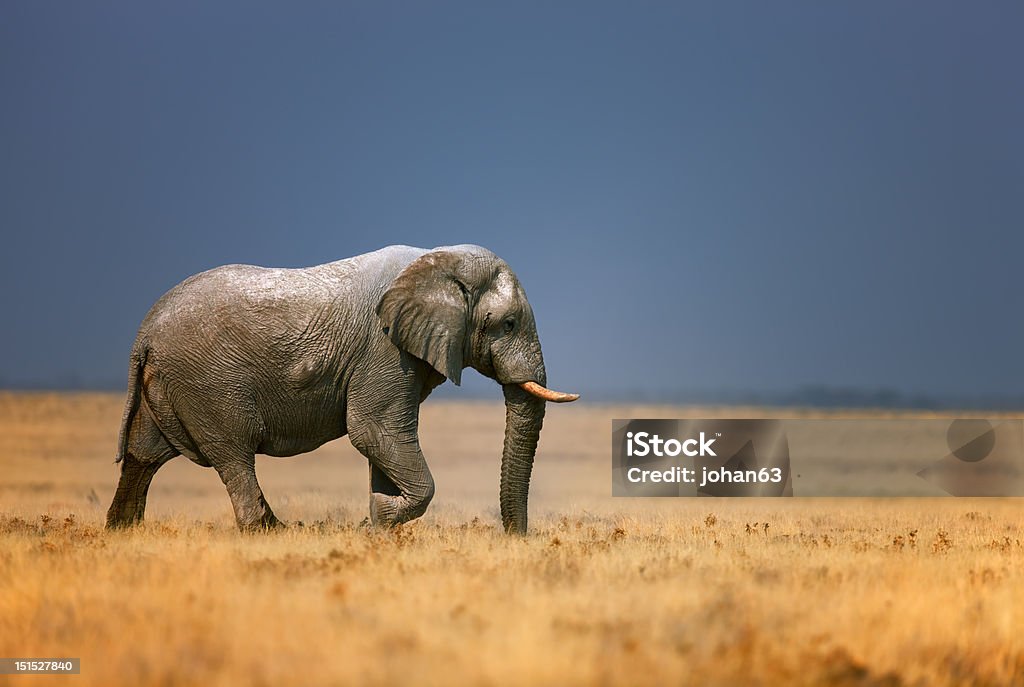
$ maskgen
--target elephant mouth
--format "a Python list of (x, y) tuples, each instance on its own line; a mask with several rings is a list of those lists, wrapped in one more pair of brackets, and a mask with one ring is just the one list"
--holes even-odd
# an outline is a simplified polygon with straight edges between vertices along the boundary
[(561, 392), (551, 390), (533, 381), (527, 381), (519, 384), (522, 389), (536, 397), (549, 402), (562, 403), (575, 401), (580, 398), (579, 394)]

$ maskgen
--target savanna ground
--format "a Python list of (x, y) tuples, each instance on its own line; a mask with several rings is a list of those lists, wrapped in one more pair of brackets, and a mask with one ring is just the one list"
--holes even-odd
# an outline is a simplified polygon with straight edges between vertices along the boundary
[(1024, 600), (1021, 502), (1010, 499), (611, 499), (610, 495), (610, 420), (616, 417), (755, 416), (759, 410), (577, 406), (550, 407), (534, 474), (530, 537), (512, 539), (499, 532), (496, 495), (503, 419), (502, 404), (429, 402), (423, 407), (421, 437), (438, 486), (436, 499), (423, 519), (389, 532), (359, 528), (367, 509), (367, 467), (345, 438), (297, 459), (259, 458), (258, 472), (272, 507), (292, 525), (283, 531), (245, 536), (235, 530), (227, 497), (215, 473), (178, 458), (156, 475), (145, 526), (129, 531), (106, 533), (101, 525), (119, 473), (112, 461), (122, 402), (121, 395), (0, 394), (0, 657), (81, 656), (80, 676), (0, 676), (0, 684), (154, 685), (327, 684), (520, 685), (664, 684), (1005, 685), (1024, 683)]

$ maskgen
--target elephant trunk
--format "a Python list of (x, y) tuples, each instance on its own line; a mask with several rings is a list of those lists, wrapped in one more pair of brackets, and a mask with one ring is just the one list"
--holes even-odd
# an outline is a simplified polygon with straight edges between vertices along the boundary
[(534, 458), (545, 413), (545, 401), (533, 395), (516, 384), (503, 384), (506, 407), (506, 427), (501, 469), (500, 506), (504, 529), (511, 534), (525, 534), (527, 530), (527, 512), (529, 487)]

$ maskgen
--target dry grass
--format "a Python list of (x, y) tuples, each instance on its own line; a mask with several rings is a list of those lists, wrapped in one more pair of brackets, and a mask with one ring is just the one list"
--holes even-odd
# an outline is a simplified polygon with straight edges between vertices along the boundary
[(1007, 685), (1024, 683), (1024, 541), (1018, 501), (950, 499), (612, 500), (610, 494), (609, 437), (611, 417), (675, 415), (678, 409), (552, 408), (535, 474), (531, 537), (509, 538), (498, 532), (495, 503), (502, 416), (500, 404), (426, 404), (423, 443), (438, 484), (438, 496), (425, 518), (395, 531), (368, 531), (355, 526), (366, 512), (366, 466), (343, 439), (305, 458), (260, 461), (259, 471), (271, 503), (291, 528), (263, 535), (241, 535), (233, 529), (227, 498), (214, 473), (177, 459), (155, 478), (147, 525), (128, 532), (104, 533), (100, 524), (117, 478), (111, 459), (121, 403), (119, 396), (0, 395), (0, 656), (81, 656), (80, 677), (0, 677), (10, 684), (268, 684), (379, 684), (411, 680), (424, 684), (664, 684)]

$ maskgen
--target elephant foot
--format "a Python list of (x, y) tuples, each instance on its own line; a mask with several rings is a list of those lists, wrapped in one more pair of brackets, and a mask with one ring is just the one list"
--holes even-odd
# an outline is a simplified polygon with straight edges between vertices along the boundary
[(373, 492), (370, 497), (370, 523), (376, 527), (389, 528), (415, 519), (423, 515), (430, 501), (429, 497), (416, 504), (404, 496), (395, 496)]
[(243, 522), (238, 522), (238, 526), (241, 531), (250, 533), (263, 532), (280, 529), (285, 529), (286, 525), (276, 517), (272, 511), (267, 507), (266, 512), (259, 517)]
[(109, 530), (126, 529), (139, 525), (143, 522), (143, 515), (139, 513), (126, 514), (121, 512), (114, 512), (112, 508), (107, 514), (105, 524), (105, 528)]

